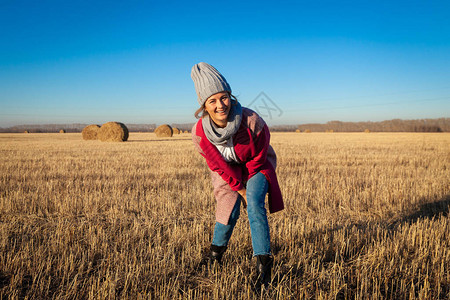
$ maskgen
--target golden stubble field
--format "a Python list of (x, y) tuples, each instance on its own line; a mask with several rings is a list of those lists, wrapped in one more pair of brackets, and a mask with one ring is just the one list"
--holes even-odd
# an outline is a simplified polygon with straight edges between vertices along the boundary
[[(255, 259), (251, 257), (251, 241), (246, 213), (242, 212), (224, 259), (224, 266), (211, 272), (200, 264), (211, 242), (215, 206), (209, 172), (201, 156), (195, 151), (189, 133), (170, 138), (157, 138), (153, 133), (131, 133), (129, 141), (124, 143), (105, 143), (98, 141), (83, 141), (80, 134), (0, 134), (0, 298), (78, 299), (151, 298), (155, 299), (200, 298), (230, 299), (257, 298), (252, 289)], [(285, 211), (269, 216), (275, 261), (271, 289), (262, 297), (276, 299), (343, 299), (450, 299), (450, 223), (448, 214), (450, 202), (450, 134), (392, 133), (272, 133), (272, 144), (278, 155), (278, 174), (286, 207)]]

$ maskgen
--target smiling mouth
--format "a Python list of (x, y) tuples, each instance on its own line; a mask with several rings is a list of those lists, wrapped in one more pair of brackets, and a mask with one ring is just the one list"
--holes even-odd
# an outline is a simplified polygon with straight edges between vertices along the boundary
[(217, 109), (216, 114), (225, 114), (226, 113), (226, 109), (224, 110), (218, 110)]

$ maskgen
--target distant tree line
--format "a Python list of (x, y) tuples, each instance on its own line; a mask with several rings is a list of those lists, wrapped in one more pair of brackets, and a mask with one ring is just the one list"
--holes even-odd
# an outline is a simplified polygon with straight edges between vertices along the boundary
[(173, 127), (175, 127), (184, 132), (184, 131), (188, 131), (191, 132), (192, 128), (193, 127), (195, 123), (181, 123), (179, 124), (175, 123), (173, 124), (169, 124)]
[(25, 131), (32, 133), (57, 133), (61, 131), (59, 130), (63, 130), (66, 132), (81, 132), (82, 130), (88, 124), (82, 124), (77, 123), (73, 124), (50, 124), (28, 125), (19, 125), (6, 128), (0, 128), (0, 132), (17, 133), (21, 133)]
[[(362, 132), (366, 131), (377, 132), (450, 132), (450, 118), (440, 118), (436, 119), (429, 119), (407, 120), (396, 119), (377, 122), (351, 122), (331, 121), (324, 124), (315, 123), (296, 125), (281, 125), (271, 126), (270, 130), (274, 132), (293, 132), (297, 130), (315, 132)], [(76, 124), (52, 124), (30, 125), (19, 125), (6, 128), (0, 128), (0, 132), (21, 133), (26, 131), (32, 133), (57, 133), (63, 130), (66, 132), (81, 132), (88, 124), (74, 123)], [(153, 132), (156, 128), (158, 124), (125, 124), (130, 132)], [(168, 124), (183, 131), (191, 131), (192, 127), (195, 123), (173, 123)]]
[(396, 119), (377, 122), (351, 122), (331, 121), (324, 124), (313, 123), (309, 124), (293, 125), (286, 125), (272, 126), (270, 131), (294, 131), (299, 130), (303, 132), (308, 130), (312, 132), (363, 132), (367, 130), (374, 132), (450, 132), (450, 118), (440, 118), (436, 119), (429, 119), (407, 120)]
[[(6, 128), (0, 128), (0, 132), (19, 133), (27, 131), (30, 133), (57, 133), (63, 130), (66, 132), (81, 132), (88, 124), (84, 124), (77, 123), (73, 124), (51, 124), (29, 125), (19, 125)], [(129, 131), (138, 132), (153, 132), (157, 126), (154, 124), (125, 124)], [(101, 123), (97, 125), (102, 125)]]

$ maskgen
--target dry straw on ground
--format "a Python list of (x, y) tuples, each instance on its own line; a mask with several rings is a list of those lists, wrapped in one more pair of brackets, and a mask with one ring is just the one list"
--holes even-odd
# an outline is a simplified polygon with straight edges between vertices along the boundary
[(194, 148), (191, 138), (161, 139), (150, 133), (135, 133), (130, 138), (134, 143), (90, 143), (80, 140), (78, 133), (56, 134), (2, 134), (0, 165), (0, 298), (9, 299), (351, 299), (450, 299), (450, 148), (450, 133), (341, 133), (334, 135), (319, 133), (304, 134), (272, 132), (270, 141), (278, 156), (277, 173), (286, 208), (283, 212), (268, 215), (272, 250), (275, 258), (271, 287), (267, 295), (258, 298), (252, 291), (256, 273), (247, 214), (242, 211), (220, 268), (209, 273), (201, 262), (211, 242), (214, 225), (215, 200), (208, 169), (204, 159)]
[(100, 128), (100, 126), (95, 124), (93, 124), (86, 126), (82, 131), (82, 138), (85, 140), (97, 140), (97, 136)]
[(172, 137), (173, 135), (173, 130), (171, 126), (167, 124), (164, 124), (159, 126), (155, 129), (155, 133), (157, 137)]
[(122, 142), (127, 141), (129, 136), (129, 132), (127, 128), (123, 123), (115, 122), (110, 122), (103, 124), (100, 128), (98, 134), (98, 139), (104, 142)]

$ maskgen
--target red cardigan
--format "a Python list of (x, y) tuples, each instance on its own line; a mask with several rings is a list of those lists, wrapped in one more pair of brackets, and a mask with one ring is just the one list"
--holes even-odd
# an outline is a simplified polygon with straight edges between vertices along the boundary
[(234, 150), (241, 164), (231, 164), (226, 162), (216, 147), (207, 138), (203, 130), (201, 118), (192, 129), (192, 136), (194, 144), (201, 155), (205, 158), (211, 173), (215, 196), (217, 201), (216, 217), (216, 221), (224, 224), (228, 224), (228, 220), (235, 203), (239, 195), (237, 191), (245, 187), (245, 182), (254, 175), (260, 172), (267, 178), (269, 185), (269, 211), (272, 213), (282, 210), (284, 206), (275, 170), (276, 166), (276, 156), (274, 151), (270, 144), (270, 133), (268, 128), (264, 121), (253, 111), (247, 108), (243, 107), (242, 121), (240, 127), (233, 137)]

